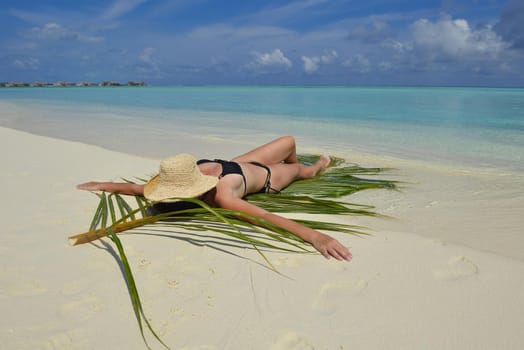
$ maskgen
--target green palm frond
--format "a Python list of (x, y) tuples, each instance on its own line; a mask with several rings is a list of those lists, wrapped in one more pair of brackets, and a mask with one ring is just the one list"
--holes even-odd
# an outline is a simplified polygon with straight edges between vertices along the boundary
[[(212, 208), (198, 199), (180, 199), (191, 205), (179, 210), (170, 210), (153, 213), (157, 203), (152, 203), (139, 196), (135, 197), (136, 207), (134, 208), (120, 194), (97, 194), (100, 200), (88, 231), (68, 238), (72, 245), (86, 243), (104, 237), (109, 237), (115, 244), (119, 253), (135, 316), (146, 347), (150, 349), (144, 333), (144, 324), (158, 342), (168, 348), (154, 331), (144, 312), (132, 272), (122, 244), (117, 233), (140, 228), (142, 233), (153, 233), (157, 230), (175, 234), (177, 229), (192, 231), (209, 231), (249, 245), (259, 253), (269, 267), (276, 271), (261, 249), (270, 249), (298, 253), (311, 252), (309, 245), (298, 237), (283, 229), (262, 219), (239, 212), (218, 208)], [(376, 168), (365, 168), (355, 165), (347, 165), (342, 158), (332, 158), (331, 167), (313, 179), (297, 181), (277, 195), (255, 194), (248, 196), (247, 200), (251, 203), (272, 212), (341, 215), (360, 215), (377, 216), (372, 206), (357, 204), (344, 201), (343, 197), (364, 189), (397, 189), (397, 181), (374, 179), (363, 179), (361, 175), (376, 175), (390, 169)], [(306, 220), (294, 220), (304, 225), (317, 230), (342, 232), (352, 234), (366, 234), (366, 228), (342, 223), (334, 223), (310, 218)], [(313, 155), (300, 155), (299, 159), (301, 163), (311, 164), (318, 160), (319, 156)], [(141, 183), (147, 180), (138, 178)]]
[(373, 207), (340, 201), (314, 197), (307, 195), (287, 195), (283, 193), (274, 195), (258, 194), (249, 196), (247, 200), (251, 203), (272, 212), (289, 213), (321, 214), (344, 215), (366, 215), (373, 216), (377, 214), (372, 211)]
[[(313, 196), (319, 198), (338, 198), (349, 195), (362, 190), (369, 189), (396, 189), (397, 181), (374, 179), (365, 179), (356, 175), (376, 175), (392, 169), (382, 168), (367, 168), (352, 164), (346, 164), (344, 160), (340, 158), (332, 158), (331, 167), (314, 178), (295, 182), (293, 183), (282, 192), (286, 194), (301, 194)], [(302, 155), (297, 158), (304, 163), (313, 163), (318, 160), (319, 156), (313, 155)]]
[[(145, 336), (143, 324), (145, 324), (151, 333), (165, 348), (170, 349), (160, 338), (156, 333), (149, 321), (145, 316), (144, 312), (131, 268), (126, 255), (122, 244), (112, 227), (118, 222), (115, 207), (115, 203), (123, 218), (130, 217), (134, 217), (134, 213), (122, 197), (116, 194), (111, 194), (108, 196), (104, 193), (98, 194), (100, 201), (90, 226), (90, 231), (104, 230), (116, 246), (120, 257), (127, 286), (134, 312), (142, 338), (147, 348), (151, 349)], [(108, 219), (111, 221), (111, 225), (107, 226)]]
[[(397, 181), (377, 179), (362, 178), (361, 175), (376, 175), (392, 169), (382, 168), (367, 168), (352, 164), (346, 164), (342, 158), (332, 158), (331, 165), (326, 171), (311, 179), (296, 181), (276, 195), (254, 194), (247, 197), (249, 202), (270, 211), (281, 212), (296, 212), (314, 214), (361, 215), (376, 216), (372, 206), (357, 204), (327, 198), (341, 198), (362, 190), (371, 189), (397, 189)], [(304, 164), (312, 164), (319, 159), (319, 155), (299, 155), (298, 160)]]

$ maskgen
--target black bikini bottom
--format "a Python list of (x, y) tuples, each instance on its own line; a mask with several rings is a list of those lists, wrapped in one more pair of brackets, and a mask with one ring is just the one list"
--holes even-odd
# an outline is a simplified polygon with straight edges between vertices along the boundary
[(267, 171), (267, 175), (266, 180), (263, 186), (257, 193), (270, 193), (270, 191), (273, 191), (273, 193), (280, 193), (280, 191), (271, 187), (271, 172), (269, 167), (263, 164), (256, 162), (251, 162), (249, 163), (263, 168)]

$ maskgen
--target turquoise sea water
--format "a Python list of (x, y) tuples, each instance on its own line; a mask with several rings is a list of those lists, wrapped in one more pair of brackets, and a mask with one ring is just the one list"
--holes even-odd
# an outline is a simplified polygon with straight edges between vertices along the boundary
[[(116, 143), (122, 137), (143, 132), (146, 138), (165, 140), (175, 133), (198, 134), (204, 136), (249, 138), (254, 136), (264, 139), (281, 134), (292, 134), (333, 149), (352, 149), (381, 154), (478, 166), (501, 167), (524, 171), (524, 89), (397, 87), (120, 87), (104, 88), (98, 87), (76, 88), (0, 88), (0, 101), (23, 107), (25, 113), (1, 112), (0, 125), (53, 135), (53, 131), (68, 129), (68, 138), (80, 140), (87, 135), (92, 142), (99, 145), (102, 137), (112, 137)], [(84, 125), (75, 136), (79, 125)]]

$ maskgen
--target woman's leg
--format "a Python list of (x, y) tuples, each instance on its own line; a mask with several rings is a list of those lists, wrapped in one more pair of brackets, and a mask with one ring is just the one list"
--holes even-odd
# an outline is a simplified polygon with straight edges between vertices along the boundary
[(314, 177), (321, 171), (326, 169), (330, 162), (330, 158), (326, 155), (322, 155), (319, 160), (312, 165), (305, 165), (297, 163), (288, 164), (282, 163), (270, 165), (271, 175), (271, 187), (277, 190), (281, 190), (296, 180), (307, 179)]
[(238, 162), (258, 162), (267, 165), (278, 164), (283, 162), (286, 163), (297, 163), (296, 146), (294, 137), (290, 136), (283, 136), (241, 155), (234, 158), (231, 160)]

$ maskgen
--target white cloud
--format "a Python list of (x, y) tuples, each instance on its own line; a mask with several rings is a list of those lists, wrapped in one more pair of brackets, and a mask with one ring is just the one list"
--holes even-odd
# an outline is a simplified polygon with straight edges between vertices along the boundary
[(284, 4), (286, 5), (273, 7), (269, 6), (255, 13), (244, 17), (243, 20), (247, 23), (255, 23), (259, 22), (268, 23), (273, 23), (280, 22), (285, 23), (291, 20), (295, 20), (299, 18), (305, 19), (320, 12), (317, 9), (329, 1), (330, 0), (299, 0), (295, 1), (289, 1)]
[(254, 60), (247, 65), (247, 68), (252, 71), (260, 73), (274, 72), (288, 69), (292, 67), (292, 63), (284, 54), (281, 50), (277, 48), (270, 52), (265, 53), (253, 52)]
[(338, 58), (338, 54), (337, 51), (333, 50), (329, 51), (331, 52), (326, 52), (324, 55), (320, 56), (320, 62), (324, 64), (329, 64), (331, 63)]
[(303, 60), (304, 66), (304, 71), (309, 74), (311, 74), (317, 71), (319, 67), (319, 58), (317, 57), (312, 57), (302, 56), (301, 59)]
[(308, 74), (315, 73), (319, 69), (321, 64), (330, 64), (338, 58), (338, 53), (334, 50), (330, 50), (332, 51), (326, 52), (320, 56), (311, 56), (313, 57), (303, 56), (301, 58), (304, 65), (304, 71)]
[(29, 57), (25, 58), (23, 58), (14, 60), (13, 62), (13, 66), (18, 69), (25, 70), (35, 70), (39, 68), (40, 64), (39, 60), (35, 58)]
[[(360, 54), (358, 54), (353, 57), (346, 60), (342, 63), (342, 66), (358, 72), (361, 73), (368, 73), (371, 69), (372, 65), (369, 59), (364, 56)], [(391, 66), (388, 67), (391, 68)], [(385, 67), (380, 67), (383, 68)]]
[(411, 27), (415, 47), (428, 51), (434, 55), (444, 55), (448, 57), (455, 58), (471, 57), (481, 55), (487, 58), (496, 57), (503, 51), (508, 48), (508, 44), (503, 41), (501, 37), (496, 34), (490, 26), (479, 29), (472, 29), (466, 20), (462, 19), (457, 19), (453, 20), (447, 16), (437, 21), (433, 22), (426, 19), (418, 19)]
[(69, 36), (68, 31), (59, 24), (52, 22), (48, 23), (41, 27), (34, 27), (30, 29), (30, 33), (33, 37), (46, 40), (58, 40)]
[(256, 62), (264, 66), (282, 66), (290, 68), (292, 65), (291, 61), (286, 57), (285, 57), (283, 53), (280, 49), (276, 49), (271, 52), (262, 54), (256, 53)]
[(78, 34), (77, 33), (77, 37), (76, 37), (78, 41), (86, 43), (98, 43), (103, 41), (104, 39), (103, 37), (97, 36), (89, 36)]
[(154, 63), (152, 55), (155, 53), (156, 49), (151, 47), (148, 47), (144, 49), (139, 56), (139, 58), (142, 62), (151, 64)]
[(161, 77), (161, 70), (157, 60), (154, 56), (155, 52), (157, 51), (156, 48), (150, 47), (145, 47), (142, 51), (138, 56), (138, 62), (135, 66), (136, 71), (142, 76), (147, 78), (156, 77)]
[(102, 18), (108, 20), (115, 19), (124, 15), (130, 12), (148, 0), (117, 0), (103, 13)]
[(82, 42), (87, 43), (97, 43), (102, 41), (104, 39), (102, 37), (92, 36), (88, 36), (68, 29), (59, 24), (54, 22), (49, 22), (51, 23), (47, 23), (41, 27), (34, 27), (29, 30), (26, 35), (34, 39), (49, 41), (70, 40)]
[(391, 49), (397, 52), (398, 53), (404, 53), (412, 50), (414, 48), (413, 47), (412, 43), (407, 43), (392, 39), (385, 39), (381, 44), (381, 48)]
[(238, 27), (226, 24), (213, 24), (213, 25), (198, 27), (183, 35), (190, 40), (197, 40), (216, 41), (216, 40), (236, 42), (244, 40), (248, 40), (250, 43), (254, 40), (282, 38), (288, 38), (293, 35), (294, 32), (283, 28), (272, 26), (242, 26)]

